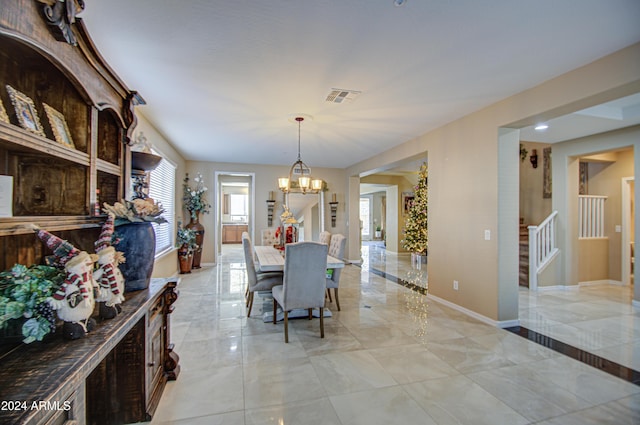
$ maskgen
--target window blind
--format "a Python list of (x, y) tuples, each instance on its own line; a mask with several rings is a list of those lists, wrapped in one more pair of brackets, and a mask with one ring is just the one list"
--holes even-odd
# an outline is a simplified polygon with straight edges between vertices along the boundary
[[(161, 203), (166, 212), (162, 215), (167, 219), (168, 223), (160, 224), (153, 223), (156, 235), (156, 255), (173, 247), (174, 243), (174, 239), (175, 195), (175, 173), (176, 167), (164, 158), (155, 169), (150, 172), (149, 185), (149, 197), (153, 198), (156, 203)], [(162, 156), (162, 154), (153, 150), (153, 153)]]

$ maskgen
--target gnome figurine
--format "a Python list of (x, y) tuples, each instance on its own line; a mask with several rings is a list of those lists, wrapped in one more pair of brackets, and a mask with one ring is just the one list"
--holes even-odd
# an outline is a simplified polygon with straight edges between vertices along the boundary
[(107, 220), (103, 226), (99, 239), (95, 243), (95, 247), (98, 258), (98, 268), (93, 274), (94, 280), (98, 285), (98, 294), (95, 300), (99, 302), (99, 316), (103, 319), (113, 319), (121, 310), (119, 304), (124, 301), (124, 278), (118, 266), (118, 263), (124, 261), (124, 257), (111, 246), (111, 241), (114, 229), (114, 216), (109, 214)]
[(66, 272), (66, 277), (60, 288), (54, 293), (49, 301), (59, 318), (64, 321), (63, 330), (63, 337), (67, 339), (77, 339), (83, 337), (95, 327), (95, 321), (91, 316), (95, 307), (94, 292), (94, 282), (92, 273), (94, 260), (87, 252), (79, 250), (68, 242), (44, 230), (38, 230), (36, 235), (53, 251), (57, 265), (63, 266)]

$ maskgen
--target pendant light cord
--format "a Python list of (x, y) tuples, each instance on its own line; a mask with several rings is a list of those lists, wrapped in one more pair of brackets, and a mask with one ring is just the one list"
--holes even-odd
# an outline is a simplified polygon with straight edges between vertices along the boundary
[(298, 122), (299, 127), (298, 132), (298, 161), (301, 161), (301, 155), (300, 151), (301, 143), (301, 123), (303, 119), (302, 117), (297, 117), (296, 119)]

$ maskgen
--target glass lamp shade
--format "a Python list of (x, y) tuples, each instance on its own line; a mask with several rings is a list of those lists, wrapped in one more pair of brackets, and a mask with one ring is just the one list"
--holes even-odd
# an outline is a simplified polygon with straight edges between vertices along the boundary
[(316, 191), (320, 191), (322, 189), (323, 181), (319, 179), (315, 179), (311, 181), (311, 186), (312, 190)]
[(285, 177), (283, 178), (278, 178), (278, 181), (279, 189), (283, 190), (287, 190), (289, 187), (289, 179)]
[(302, 176), (298, 178), (298, 182), (301, 189), (308, 189), (310, 185), (310, 177), (306, 176)]

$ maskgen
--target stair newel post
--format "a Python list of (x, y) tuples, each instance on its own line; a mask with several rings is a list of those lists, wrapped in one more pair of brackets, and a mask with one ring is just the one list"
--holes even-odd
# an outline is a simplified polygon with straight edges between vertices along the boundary
[(537, 279), (538, 257), (538, 247), (537, 230), (537, 226), (528, 226), (529, 236), (529, 290), (537, 290)]

